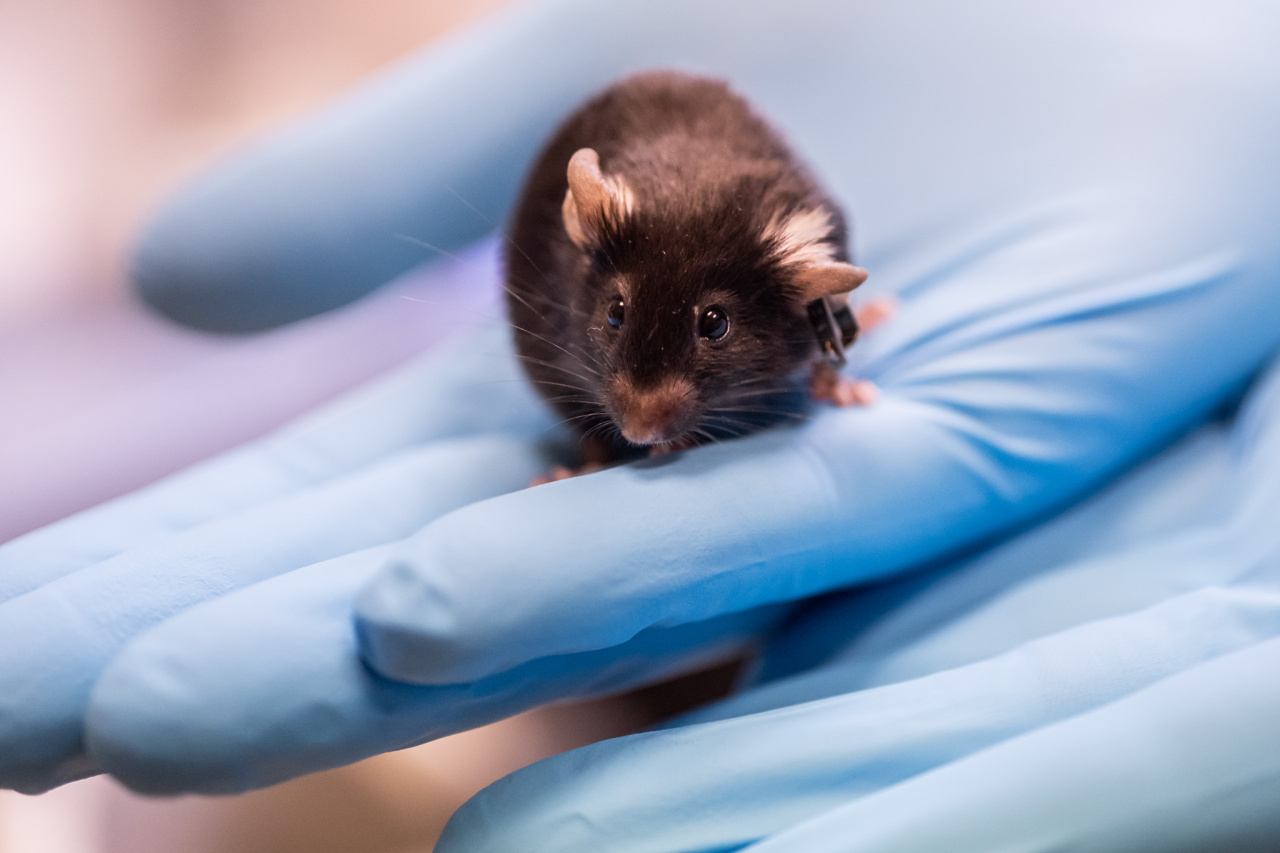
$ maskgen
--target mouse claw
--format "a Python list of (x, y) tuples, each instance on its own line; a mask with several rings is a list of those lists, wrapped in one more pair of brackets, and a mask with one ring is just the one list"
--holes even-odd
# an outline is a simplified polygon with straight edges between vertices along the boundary
[(890, 297), (878, 297), (854, 308), (854, 314), (859, 330), (863, 332), (868, 332), (892, 317), (897, 311), (897, 301)]

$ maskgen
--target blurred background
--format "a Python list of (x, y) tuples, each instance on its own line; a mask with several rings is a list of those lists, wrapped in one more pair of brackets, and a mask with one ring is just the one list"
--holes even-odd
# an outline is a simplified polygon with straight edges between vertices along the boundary
[[(142, 222), (170, 188), (225, 152), (320, 105), (371, 72), (422, 46), (512, 5), (513, 0), (255, 0), (0, 0), (0, 413), (0, 542), (105, 499), (256, 435), (421, 349), (421, 333), (405, 299), (382, 299), (382, 310), (366, 305), (281, 333), (242, 341), (203, 337), (168, 326), (136, 309), (127, 290), (128, 248)], [(301, 369), (321, 354), (351, 342), (349, 357), (323, 371)]]
[[(174, 184), (245, 141), (305, 113), (397, 58), (512, 5), (510, 0), (0, 0), (0, 542), (129, 490), (261, 433), (408, 358), (437, 339), (414, 288), (429, 287), (413, 277), (342, 311), (253, 338), (219, 339), (178, 329), (146, 314), (130, 297), (127, 278), (128, 247), (151, 210)], [(239, 797), (147, 800), (105, 779), (89, 779), (35, 798), (0, 790), (0, 853), (195, 853), (273, 851), (426, 851), (454, 808), (482, 786), (535, 759), (634, 728), (634, 704), (603, 709), (598, 704), (537, 711), (487, 728)]]

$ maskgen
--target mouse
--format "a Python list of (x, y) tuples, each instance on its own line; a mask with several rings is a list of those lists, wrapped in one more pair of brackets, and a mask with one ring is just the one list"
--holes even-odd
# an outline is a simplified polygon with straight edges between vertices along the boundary
[(875, 302), (854, 316), (847, 297), (869, 274), (850, 260), (848, 224), (843, 212), (773, 126), (723, 80), (672, 71), (654, 71), (623, 78), (585, 102), (562, 123), (536, 158), (515, 207), (505, 251), (506, 302), (518, 358), (530, 382), (580, 442), (581, 468), (556, 467), (546, 479), (559, 479), (622, 461), (746, 435), (785, 421), (803, 419), (815, 399), (843, 406), (871, 404), (877, 396), (873, 383), (845, 378), (837, 371), (859, 331), (885, 318), (892, 306)]

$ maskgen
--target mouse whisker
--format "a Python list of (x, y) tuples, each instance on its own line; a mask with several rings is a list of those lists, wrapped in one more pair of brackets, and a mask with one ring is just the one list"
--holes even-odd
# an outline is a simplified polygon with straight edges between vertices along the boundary
[[(513, 324), (512, 328), (522, 332), (538, 339), (560, 351), (591, 372), (599, 376), (599, 373), (596, 371), (580, 357), (564, 347), (545, 337), (526, 329)], [(529, 358), (527, 356), (518, 356), (519, 357)]]
[[(575, 426), (580, 429), (584, 423), (588, 423), (590, 419), (601, 417), (595, 413), (583, 413), (558, 420), (547, 427), (543, 432), (545, 434), (563, 426)], [(583, 430), (580, 434), (583, 439), (589, 436), (592, 432), (600, 427), (600, 423), (596, 423)]]
[(459, 262), (464, 262), (461, 257), (440, 247), (410, 235), (402, 233), (395, 233), (394, 238), (408, 242), (420, 247), (433, 251), (446, 258)]
[(715, 436), (709, 431), (701, 427), (696, 427), (691, 430), (693, 435), (701, 440), (711, 443), (715, 442), (716, 440)]
[[(592, 384), (590, 377), (583, 376), (568, 369), (555, 365), (547, 365), (547, 367), (557, 369), (560, 373), (565, 374), (565, 378), (571, 380), (579, 380), (575, 382), (564, 383), (569, 387), (573, 387), (582, 390), (587, 390)], [(558, 385), (559, 383), (550, 382), (546, 384)]]
[(733, 405), (736, 401), (729, 401), (725, 404), (709, 408), (709, 413), (737, 413), (789, 415), (801, 419), (806, 419), (807, 416), (789, 407), (783, 406), (769, 406), (751, 405), (741, 406)]
[(726, 389), (726, 394), (744, 398), (784, 394), (790, 393), (796, 389), (781, 384), (771, 384), (766, 386), (746, 387), (734, 385)]
[(574, 402), (588, 404), (598, 406), (599, 402), (587, 392), (578, 391), (576, 394), (565, 394), (553, 397), (546, 397), (548, 402)]
[[(572, 370), (565, 366), (530, 356), (517, 355), (517, 357), (532, 364), (560, 371), (590, 384), (590, 378), (583, 374)], [(594, 371), (592, 371), (596, 379), (601, 379), (600, 375)], [(580, 366), (590, 370), (588, 365), (582, 364)]]
[(587, 377), (577, 376), (572, 377), (583, 381), (579, 382), (571, 382), (567, 381), (561, 382), (540, 379), (536, 381), (540, 387), (545, 386), (550, 386), (550, 388), (560, 389), (580, 395), (594, 397), (596, 396), (591, 384)]
[(585, 413), (572, 416), (557, 421), (555, 425), (565, 424), (597, 418), (600, 417), (595, 413)]
[[(434, 252), (441, 256), (459, 263), (465, 263), (464, 259), (458, 255), (436, 245), (404, 233), (396, 233), (394, 237)], [(534, 306), (507, 284), (502, 283), (500, 288), (509, 296), (517, 300), (534, 313), (539, 313)], [(404, 295), (405, 299), (426, 304), (443, 304), (415, 298)], [(497, 319), (492, 316), (473, 311), (468, 313), (473, 313), (486, 319)], [(539, 274), (546, 280), (546, 276), (539, 270)], [(455, 197), (460, 197), (454, 192)]]
[(763, 398), (782, 395), (787, 393), (787, 389), (772, 388), (761, 389), (739, 393), (734, 393), (727, 395), (726, 400), (734, 401)]
[(548, 276), (534, 263), (532, 259), (524, 249), (518, 245), (505, 229), (497, 227), (493, 221), (469, 201), (447, 184), (441, 183), (443, 188), (474, 213), (487, 225), (497, 233), (510, 245), (519, 252), (550, 288), (551, 282)]
[(597, 401), (587, 398), (563, 396), (562, 397), (546, 398), (548, 402), (557, 403), (572, 403), (584, 405), (595, 405)]
[[(737, 422), (723, 423), (709, 424), (708, 435), (710, 435), (712, 441), (721, 441), (730, 438), (738, 438), (752, 431), (750, 427)], [(714, 429), (714, 433), (709, 430)]]
[(535, 314), (540, 313), (536, 308), (513, 288), (507, 284), (503, 284), (502, 289), (508, 296), (518, 301)]
[(734, 383), (734, 387), (738, 387), (757, 384), (764, 382), (772, 382), (776, 381), (774, 377), (770, 376), (757, 376), (738, 380)]
[(539, 384), (558, 387), (580, 392), (589, 392), (589, 389), (581, 386), (572, 384), (547, 380), (539, 380)]
[(614, 424), (606, 417), (602, 417), (601, 421), (590, 427), (582, 433), (582, 439), (586, 440), (598, 436), (603, 436), (608, 435), (611, 429), (615, 438), (621, 437)]

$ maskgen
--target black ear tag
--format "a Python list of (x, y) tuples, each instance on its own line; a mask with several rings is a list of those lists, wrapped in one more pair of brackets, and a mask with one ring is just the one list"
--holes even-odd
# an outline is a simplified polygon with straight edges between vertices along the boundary
[(823, 360), (829, 365), (836, 368), (842, 367), (846, 362), (844, 351), (857, 339), (858, 327), (853, 313), (846, 300), (840, 300), (834, 307), (831, 300), (824, 297), (810, 302), (807, 307), (808, 316), (819, 342)]

